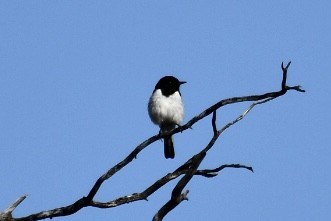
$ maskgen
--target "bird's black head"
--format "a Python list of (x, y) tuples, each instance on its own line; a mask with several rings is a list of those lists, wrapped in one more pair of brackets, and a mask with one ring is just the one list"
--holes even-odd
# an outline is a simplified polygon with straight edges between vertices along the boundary
[(168, 97), (177, 91), (180, 93), (179, 91), (180, 85), (186, 83), (185, 81), (179, 81), (176, 77), (170, 76), (166, 76), (162, 78), (158, 81), (158, 82), (155, 87), (155, 90), (159, 89), (161, 90), (163, 95)]

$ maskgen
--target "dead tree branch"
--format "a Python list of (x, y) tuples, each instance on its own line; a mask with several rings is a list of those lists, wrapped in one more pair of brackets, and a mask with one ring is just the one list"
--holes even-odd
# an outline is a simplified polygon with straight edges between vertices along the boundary
[(12, 213), (17, 207), (20, 203), (22, 203), (27, 196), (28, 195), (25, 195), (19, 198), (8, 208), (2, 213), (0, 213), (0, 221), (5, 220), (13, 220)]
[[(151, 195), (169, 182), (183, 175), (183, 176), (177, 183), (172, 192), (170, 200), (163, 205), (153, 218), (154, 221), (162, 220), (168, 213), (179, 205), (182, 201), (187, 200), (188, 190), (182, 192), (186, 186), (195, 175), (211, 178), (217, 176), (220, 171), (226, 168), (241, 168), (249, 170), (253, 172), (253, 168), (249, 166), (238, 164), (228, 164), (222, 165), (214, 169), (206, 169), (200, 170), (198, 169), (201, 163), (205, 158), (208, 152), (214, 145), (217, 140), (224, 131), (241, 120), (257, 105), (265, 103), (283, 95), (292, 90), (300, 92), (305, 92), (300, 85), (294, 86), (287, 86), (287, 74), (291, 61), (284, 67), (283, 62), (281, 66), (283, 75), (282, 76), (281, 88), (279, 91), (256, 95), (229, 98), (222, 100), (211, 106), (187, 122), (186, 124), (175, 129), (166, 134), (162, 134), (154, 135), (137, 146), (127, 157), (100, 176), (86, 196), (82, 197), (72, 204), (67, 206), (61, 207), (46, 211), (44, 211), (19, 218), (13, 218), (12, 213), (17, 206), (27, 197), (25, 196), (21, 197), (10, 207), (0, 214), (0, 221), (32, 221), (63, 216), (67, 216), (75, 213), (85, 207), (110, 208), (119, 206), (123, 204), (141, 200), (146, 200)], [(106, 202), (98, 202), (93, 199), (104, 182), (109, 179), (136, 158), (138, 154), (148, 146), (158, 140), (166, 136), (185, 131), (190, 128), (196, 123), (213, 113), (212, 122), (213, 135), (206, 146), (200, 152), (196, 154), (181, 165), (174, 171), (165, 175), (141, 192), (128, 195)], [(231, 104), (250, 101), (254, 103), (249, 106), (244, 112), (233, 121), (228, 123), (218, 131), (216, 123), (217, 110), (224, 106)]]

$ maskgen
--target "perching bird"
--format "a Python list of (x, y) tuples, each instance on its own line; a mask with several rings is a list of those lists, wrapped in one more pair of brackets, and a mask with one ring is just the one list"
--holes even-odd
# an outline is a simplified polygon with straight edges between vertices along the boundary
[[(180, 81), (176, 78), (172, 76), (166, 76), (161, 78), (156, 85), (148, 104), (148, 109), (149, 115), (153, 123), (159, 125), (161, 133), (168, 132), (180, 125), (183, 120), (184, 116), (184, 106), (182, 100), (181, 94), (179, 90), (181, 85), (187, 82), (183, 81)], [(165, 158), (174, 158), (175, 155), (173, 143), (172, 136), (164, 137), (164, 152)]]

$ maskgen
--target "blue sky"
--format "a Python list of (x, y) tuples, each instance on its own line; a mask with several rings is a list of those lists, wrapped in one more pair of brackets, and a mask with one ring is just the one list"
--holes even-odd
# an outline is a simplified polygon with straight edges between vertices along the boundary
[[(99, 176), (126, 156), (136, 145), (158, 132), (158, 128), (150, 122), (147, 112), (148, 99), (159, 77), (170, 74), (188, 82), (182, 88), (186, 111), (185, 122), (219, 100), (230, 97), (256, 94), (278, 90), (281, 82), (281, 62), (293, 61), (289, 70), (288, 85), (300, 84), (308, 91), (304, 94), (292, 91), (276, 100), (257, 107), (241, 122), (225, 132), (200, 167), (213, 168), (225, 163), (240, 163), (252, 166), (256, 173), (238, 169), (228, 169), (212, 180), (196, 176), (188, 186), (190, 200), (179, 205), (165, 220), (327, 220), (331, 217), (330, 136), (329, 92), (330, 94), (331, 5), (330, 1), (280, 1), (149, 1), (0, 1), (0, 8), (0, 170), (2, 178), (0, 184), (0, 210), (4, 210), (11, 203), (24, 194), (30, 195), (14, 212), (17, 217), (70, 204), (86, 194)], [(209, 117), (184, 133), (175, 135), (176, 159), (164, 160), (161, 142), (156, 142), (141, 153), (135, 161), (103, 185), (96, 199), (102, 201), (108, 201), (120, 196), (142, 191), (153, 182), (178, 166), (207, 144), (212, 134)], [(71, 216), (57, 220), (150, 220), (158, 209), (168, 200), (175, 182), (172, 182), (146, 200), (111, 209), (86, 208)], [(218, 126), (223, 125), (244, 111), (251, 103), (226, 106), (218, 114)]]

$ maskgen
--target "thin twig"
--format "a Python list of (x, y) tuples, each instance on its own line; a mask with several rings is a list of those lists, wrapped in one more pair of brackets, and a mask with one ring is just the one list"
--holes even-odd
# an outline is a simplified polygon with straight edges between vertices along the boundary
[(217, 115), (216, 117), (217, 113), (216, 115), (216, 109), (213, 113), (212, 120), (212, 124), (214, 136), (216, 134), (218, 130), (217, 131), (216, 120)]
[(226, 168), (242, 168), (252, 171), (250, 172), (254, 172), (252, 167), (250, 166), (243, 165), (239, 164), (224, 164), (214, 169), (210, 169), (198, 170), (197, 171), (195, 175), (198, 175), (203, 176), (209, 178), (217, 176), (220, 171)]

